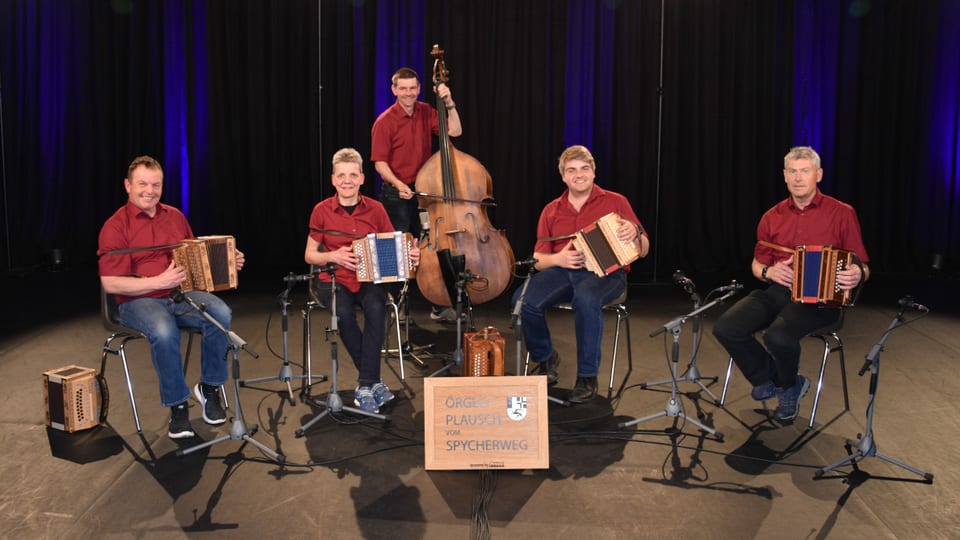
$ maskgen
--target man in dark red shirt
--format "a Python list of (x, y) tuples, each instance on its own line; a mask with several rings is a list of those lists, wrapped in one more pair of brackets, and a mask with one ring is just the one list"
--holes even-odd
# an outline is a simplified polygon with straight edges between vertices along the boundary
[[(430, 104), (417, 100), (422, 90), (417, 73), (409, 68), (399, 68), (393, 76), (391, 90), (396, 97), (396, 102), (383, 112), (374, 123), (371, 132), (371, 160), (383, 181), (380, 198), (395, 230), (419, 234), (418, 201), (414, 194), (417, 173), (432, 155), (432, 137), (440, 133), (438, 113)], [(462, 132), (461, 122), (450, 89), (442, 83), (435, 88), (437, 96), (443, 101), (447, 116), (447, 132), (452, 137), (459, 137)], [(431, 311), (431, 319), (446, 322), (456, 322), (455, 314), (452, 308), (442, 309), (436, 306)], [(399, 291), (398, 287), (392, 294), (396, 295)]]
[[(129, 199), (126, 205), (115, 212), (104, 224), (99, 235), (99, 273), (102, 287), (106, 293), (115, 295), (122, 324), (144, 333), (149, 341), (154, 366), (159, 378), (161, 403), (172, 410), (167, 435), (174, 439), (194, 437), (186, 402), (191, 392), (185, 381), (180, 350), (180, 327), (202, 329), (201, 382), (192, 389), (201, 406), (203, 418), (210, 425), (225, 423), (226, 415), (220, 401), (219, 388), (227, 379), (228, 336), (186, 303), (175, 303), (170, 295), (187, 278), (185, 269), (174, 265), (171, 246), (194, 236), (186, 217), (176, 208), (160, 203), (164, 171), (153, 157), (141, 156), (132, 160), (124, 183)], [(228, 329), (231, 321), (231, 309), (217, 296), (201, 291), (190, 291), (187, 295)], [(237, 270), (244, 265), (244, 253), (236, 251)]]
[[(585, 255), (576, 249), (570, 239), (546, 240), (555, 237), (568, 237), (612, 211), (620, 217), (616, 235), (624, 243), (638, 242), (641, 258), (649, 252), (649, 240), (627, 199), (623, 196), (595, 185), (595, 160), (587, 148), (578, 145), (567, 148), (560, 156), (558, 165), (561, 176), (567, 188), (560, 197), (547, 204), (541, 213), (537, 230), (538, 241), (534, 249), (537, 273), (532, 276), (524, 294), (521, 312), (521, 324), (527, 348), (533, 360), (539, 363), (538, 372), (547, 376), (549, 385), (557, 382), (559, 357), (554, 349), (545, 318), (545, 309), (563, 302), (572, 302), (577, 344), (577, 380), (569, 401), (577, 403), (592, 400), (596, 395), (603, 329), (603, 306), (619, 297), (625, 291), (627, 266), (601, 278), (585, 268)], [(518, 289), (513, 300), (515, 304), (523, 289)]]
[[(713, 333), (730, 354), (736, 364), (753, 386), (752, 397), (759, 401), (777, 397), (779, 402), (773, 416), (782, 421), (792, 421), (798, 414), (800, 400), (809, 388), (809, 380), (798, 373), (802, 338), (811, 332), (836, 322), (840, 315), (840, 308), (793, 302), (791, 292), (794, 275), (794, 255), (763, 245), (760, 241), (786, 247), (822, 245), (852, 251), (861, 263), (838, 272), (837, 285), (844, 290), (853, 289), (869, 277), (868, 259), (855, 210), (849, 205), (820, 192), (817, 187), (823, 176), (819, 155), (811, 147), (794, 147), (784, 158), (783, 176), (790, 196), (767, 211), (759, 222), (751, 272), (758, 279), (769, 284), (768, 288), (753, 291), (723, 314), (715, 325)], [(763, 329), (764, 346), (760, 344), (753, 334)]]
[[(331, 178), (336, 194), (316, 204), (311, 214), (304, 258), (307, 263), (318, 266), (336, 265), (336, 302), (340, 336), (358, 371), (358, 385), (355, 391), (355, 404), (363, 411), (374, 413), (395, 397), (380, 378), (380, 352), (385, 336), (385, 325), (387, 293), (383, 285), (369, 282), (360, 283), (356, 278), (357, 256), (352, 249), (352, 241), (371, 233), (390, 232), (394, 230), (382, 204), (359, 193), (364, 180), (361, 155), (353, 148), (344, 148), (335, 153), (332, 160), (333, 170)], [(360, 330), (355, 310), (358, 304), (364, 313), (364, 328)], [(410, 253), (413, 264), (419, 264), (419, 249), (415, 247)], [(326, 274), (319, 274), (322, 281), (328, 282), (332, 279)]]

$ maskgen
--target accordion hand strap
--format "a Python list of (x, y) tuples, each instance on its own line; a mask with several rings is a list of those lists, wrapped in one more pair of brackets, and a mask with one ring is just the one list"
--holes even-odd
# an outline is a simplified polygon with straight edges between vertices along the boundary
[(124, 254), (145, 251), (149, 251), (169, 249), (176, 248), (184, 245), (182, 242), (180, 243), (141, 247), (136, 247), (113, 250), (101, 254), (100, 257), (107, 255), (111, 255)]
[(780, 251), (781, 251), (793, 254), (797, 253), (795, 249), (783, 246), (770, 242), (762, 240), (758, 240), (757, 243), (766, 247)]

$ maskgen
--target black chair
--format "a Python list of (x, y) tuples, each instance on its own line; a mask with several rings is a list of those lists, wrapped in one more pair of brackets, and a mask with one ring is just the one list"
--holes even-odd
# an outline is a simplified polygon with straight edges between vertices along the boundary
[[(838, 353), (843, 394), (844, 407), (840, 414), (849, 411), (849, 402), (843, 343), (838, 332), (842, 329), (845, 312), (842, 308), (840, 315), (836, 322), (810, 333), (806, 337), (819, 339), (823, 344), (823, 352), (812, 410), (808, 426), (811, 430), (814, 426), (824, 382), (827, 360), (832, 353)], [(733, 372), (733, 358), (730, 357), (719, 405), (724, 406), (730, 379)]]
[[(137, 330), (124, 326), (120, 322), (119, 311), (113, 294), (106, 293), (101, 287), (101, 313), (103, 326), (111, 333), (104, 342), (102, 353), (100, 375), (104, 378), (108, 355), (119, 356), (123, 367), (126, 384), (135, 422), (137, 432), (142, 433), (133, 385), (127, 360), (125, 346), (130, 341), (138, 339), (146, 339), (145, 335)], [(184, 372), (186, 372), (195, 335), (202, 335), (202, 330), (198, 328), (180, 328), (189, 335), (186, 351), (184, 355)], [(222, 385), (220, 390), (224, 400), (224, 405), (228, 406), (227, 397)]]

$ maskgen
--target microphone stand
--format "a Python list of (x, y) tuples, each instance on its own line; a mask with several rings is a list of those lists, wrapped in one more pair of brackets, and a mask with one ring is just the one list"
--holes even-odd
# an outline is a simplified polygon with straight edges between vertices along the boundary
[[(300, 438), (304, 436), (306, 430), (329, 414), (346, 411), (386, 421), (390, 420), (387, 415), (365, 411), (358, 408), (343, 405), (343, 401), (337, 391), (338, 369), (338, 350), (336, 337), (339, 333), (337, 310), (337, 290), (335, 273), (336, 265), (328, 265), (321, 270), (328, 272), (331, 278), (331, 324), (325, 331), (325, 337), (330, 343), (330, 349), (332, 367), (331, 378), (331, 388), (327, 395), (326, 403), (317, 404), (325, 409), (295, 431), (295, 437)], [(309, 340), (310, 325), (305, 324), (305, 340)]]
[(285, 462), (285, 456), (274, 451), (253, 438), (252, 435), (257, 432), (258, 426), (254, 424), (248, 428), (244, 420), (239, 394), (239, 351), (242, 349), (255, 358), (259, 358), (258, 354), (246, 347), (246, 342), (231, 330), (226, 329), (222, 324), (211, 315), (206, 312), (205, 306), (199, 305), (188, 296), (182, 293), (177, 293), (172, 297), (175, 302), (185, 301), (211, 323), (228, 337), (229, 345), (225, 356), (232, 352), (232, 376), (234, 384), (234, 401), (236, 408), (236, 416), (233, 418), (229, 434), (185, 449), (180, 449), (176, 452), (176, 456), (183, 456), (228, 440), (243, 440), (253, 445), (282, 466)]
[(864, 434), (858, 434), (859, 444), (849, 439), (845, 443), (845, 447), (849, 455), (846, 458), (817, 470), (814, 475), (814, 479), (820, 479), (827, 472), (849, 463), (853, 466), (854, 470), (858, 470), (857, 462), (866, 458), (875, 457), (904, 469), (922, 477), (926, 483), (932, 483), (934, 475), (918, 469), (883, 454), (878, 451), (873, 432), (873, 421), (879, 375), (880, 359), (880, 354), (887, 339), (894, 329), (905, 324), (903, 316), (906, 307), (901, 304), (901, 308), (887, 329), (865, 358), (864, 364), (857, 374), (861, 377), (869, 369), (871, 373), (869, 385), (869, 394), (866, 429)]
[(433, 377), (445, 372), (455, 366), (462, 367), (463, 361), (462, 341), (464, 332), (462, 326), (463, 313), (465, 303), (470, 314), (469, 326), (470, 331), (475, 331), (472, 314), (472, 307), (469, 307), (469, 298), (465, 288), (467, 283), (473, 279), (473, 274), (467, 270), (458, 274), (456, 282), (456, 300), (455, 304), (456, 322), (456, 347), (452, 361), (428, 377)]
[(673, 335), (673, 341), (671, 355), (671, 394), (663, 411), (627, 422), (619, 423), (618, 427), (622, 429), (628, 427), (654, 419), (667, 416), (675, 418), (679, 417), (696, 426), (702, 431), (713, 435), (718, 441), (722, 442), (724, 438), (723, 434), (709, 427), (695, 419), (685, 414), (678, 393), (677, 379), (679, 355), (679, 339), (682, 325), (688, 319), (696, 317), (737, 293), (737, 288), (733, 288), (723, 295), (701, 307), (696, 308), (692, 312), (669, 321), (661, 328), (651, 333), (649, 337), (654, 337), (668, 331)]
[[(693, 318), (693, 323), (691, 360), (682, 376), (675, 381), (680, 382), (690, 382), (694, 383), (711, 397), (715, 403), (719, 403), (719, 399), (700, 381), (706, 379), (712, 384), (718, 381), (718, 376), (709, 377), (701, 375), (697, 363), (697, 356), (702, 335), (702, 331), (701, 327), (702, 317), (699, 315)], [(692, 280), (687, 279), (687, 281), (684, 285), (684, 289), (690, 296), (695, 310), (701, 307), (701, 299)], [(667, 379), (658, 381), (639, 384), (641, 389), (645, 389), (650, 387), (671, 384), (675, 379)]]
[[(286, 287), (279, 297), (281, 308), (282, 326), (283, 364), (277, 376), (251, 379), (240, 381), (240, 386), (244, 387), (251, 384), (269, 381), (280, 381), (286, 384), (291, 405), (295, 405), (294, 395), (291, 384), (292, 379), (313, 379), (312, 374), (306, 374), (294, 375), (290, 362), (288, 335), (288, 306), (290, 305), (289, 296), (297, 281), (308, 281), (314, 278), (316, 274), (295, 275), (291, 273), (283, 278), (286, 283)], [(314, 377), (319, 381), (327, 380), (324, 375), (318, 375)], [(312, 381), (308, 381), (308, 385), (312, 385)]]
[[(526, 291), (534, 271), (533, 265), (538, 261), (534, 258), (530, 258), (531, 263), (519, 296), (513, 308), (511, 315), (511, 322), (510, 326), (515, 329), (516, 337), (516, 375), (527, 374), (522, 361), (522, 351), (525, 347), (525, 338), (522, 331), (522, 318), (521, 313)], [(565, 406), (570, 406), (570, 402), (561, 399), (547, 394), (548, 401)]]

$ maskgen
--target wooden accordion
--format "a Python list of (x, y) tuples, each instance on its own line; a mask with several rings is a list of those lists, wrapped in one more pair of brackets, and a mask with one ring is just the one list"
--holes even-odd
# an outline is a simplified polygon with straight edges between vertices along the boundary
[(574, 247), (585, 254), (585, 264), (586, 268), (601, 277), (605, 276), (638, 259), (640, 255), (640, 249), (636, 241), (628, 244), (622, 243), (617, 237), (616, 232), (620, 218), (616, 213), (609, 213), (576, 233), (573, 239)]
[(75, 365), (70, 365), (47, 371), (42, 373), (44, 402), (46, 406), (46, 426), (70, 433), (91, 428), (99, 425), (106, 420), (109, 400), (105, 379), (97, 374), (96, 370)]
[(386, 233), (372, 233), (360, 239), (353, 241), (352, 248), (358, 258), (356, 272), (358, 281), (376, 283), (405, 281), (415, 276), (415, 267), (410, 258), (410, 252), (414, 246), (413, 236), (409, 233), (395, 231)]
[(794, 269), (794, 279), (792, 289), (793, 302), (821, 304), (831, 306), (847, 306), (852, 304), (852, 290), (841, 290), (837, 283), (837, 276), (840, 271), (855, 263), (856, 257), (853, 252), (828, 246), (800, 246), (795, 250)]
[(504, 356), (505, 340), (496, 328), (489, 326), (480, 331), (465, 333), (463, 339), (464, 362), (462, 375), (467, 376), (504, 376)]
[(180, 286), (182, 292), (197, 290), (211, 292), (238, 288), (238, 276), (236, 258), (235, 240), (233, 236), (221, 235), (214, 236), (204, 236), (184, 240), (181, 246), (173, 249), (173, 257), (176, 265), (184, 268), (187, 272), (187, 278)]

